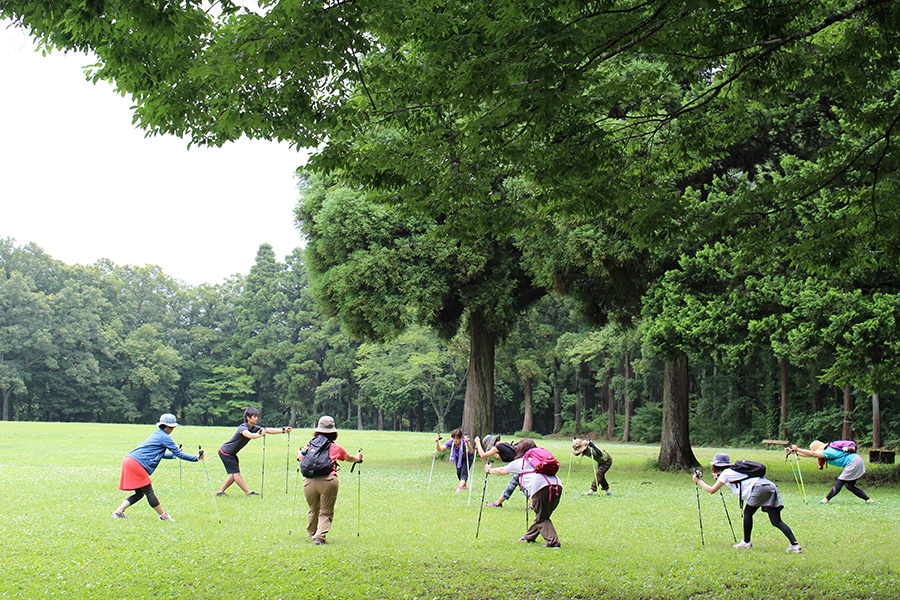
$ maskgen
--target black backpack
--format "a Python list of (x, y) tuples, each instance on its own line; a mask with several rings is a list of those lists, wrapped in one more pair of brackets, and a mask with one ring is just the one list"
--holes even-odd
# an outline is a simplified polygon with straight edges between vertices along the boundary
[(729, 468), (745, 476), (741, 479), (731, 482), (732, 484), (737, 483), (740, 489), (738, 495), (739, 501), (739, 505), (743, 510), (743, 502), (742, 489), (743, 481), (752, 478), (765, 477), (766, 472), (766, 468), (764, 464), (755, 461), (745, 460), (740, 460)]
[(759, 477), (765, 477), (766, 471), (766, 466), (763, 464), (758, 462), (746, 460), (740, 460), (730, 467), (733, 470), (746, 476), (746, 477), (738, 481), (742, 481), (745, 479)]
[(329, 475), (334, 469), (335, 463), (330, 457), (330, 448), (332, 441), (325, 436), (317, 434), (310, 442), (308, 449), (301, 462), (300, 469), (303, 476), (307, 478), (321, 477)]

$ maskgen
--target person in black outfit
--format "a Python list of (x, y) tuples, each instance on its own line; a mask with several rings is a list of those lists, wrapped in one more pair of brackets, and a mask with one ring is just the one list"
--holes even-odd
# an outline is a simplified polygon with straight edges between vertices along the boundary
[(225, 481), (216, 495), (221, 496), (225, 495), (225, 491), (234, 483), (248, 496), (260, 495), (250, 490), (245, 483), (240, 472), (238, 453), (252, 439), (260, 438), (268, 434), (290, 433), (292, 427), (272, 428), (263, 427), (258, 425), (260, 415), (259, 410), (253, 407), (249, 407), (244, 412), (244, 421), (238, 428), (234, 435), (219, 449), (218, 454), (225, 468), (227, 476)]
[[(501, 462), (508, 463), (516, 458), (517, 445), (505, 442), (500, 442), (500, 436), (486, 435), (482, 446), (481, 440), (477, 437), (475, 439), (476, 450), (481, 458), (488, 459), (495, 455)], [(519, 475), (513, 475), (509, 483), (499, 499), (493, 502), (487, 504), (488, 507), (502, 507), (504, 501), (509, 499), (519, 485)]]

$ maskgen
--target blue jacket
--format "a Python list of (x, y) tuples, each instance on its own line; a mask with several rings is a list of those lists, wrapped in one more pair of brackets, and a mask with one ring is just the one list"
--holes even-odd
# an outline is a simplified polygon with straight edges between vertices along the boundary
[(172, 459), (176, 457), (193, 462), (200, 460), (198, 456), (187, 454), (182, 452), (171, 437), (163, 429), (159, 428), (148, 437), (145, 441), (127, 455), (138, 461), (146, 470), (149, 476), (153, 473), (162, 459)]

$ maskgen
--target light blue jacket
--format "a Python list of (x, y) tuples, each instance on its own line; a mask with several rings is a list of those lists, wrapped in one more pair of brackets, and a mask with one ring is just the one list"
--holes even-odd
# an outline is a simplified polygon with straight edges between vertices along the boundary
[(153, 473), (162, 459), (172, 459), (176, 457), (193, 462), (200, 460), (198, 456), (183, 453), (178, 447), (170, 435), (166, 433), (163, 429), (159, 428), (148, 437), (145, 441), (127, 455), (138, 461), (146, 470), (149, 476)]

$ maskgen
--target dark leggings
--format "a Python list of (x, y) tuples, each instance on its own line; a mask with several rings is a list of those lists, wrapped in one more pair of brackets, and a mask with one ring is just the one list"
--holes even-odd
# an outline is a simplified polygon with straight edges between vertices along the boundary
[(859, 480), (847, 481), (838, 479), (826, 497), (829, 500), (838, 494), (844, 486), (849, 491), (858, 497), (864, 500), (869, 500), (867, 494), (857, 487), (855, 483)]
[(134, 490), (134, 494), (126, 499), (129, 505), (133, 505), (145, 496), (146, 496), (149, 504), (153, 509), (160, 505), (159, 501), (153, 490), (152, 485), (148, 484), (147, 486)]
[[(788, 539), (791, 544), (796, 544), (797, 542), (790, 528), (781, 518), (781, 513), (783, 506), (777, 507), (763, 507), (763, 511), (767, 513), (771, 524), (780, 530)], [(743, 516), (744, 541), (749, 543), (751, 536), (753, 525), (753, 516), (760, 507), (745, 505)]]

